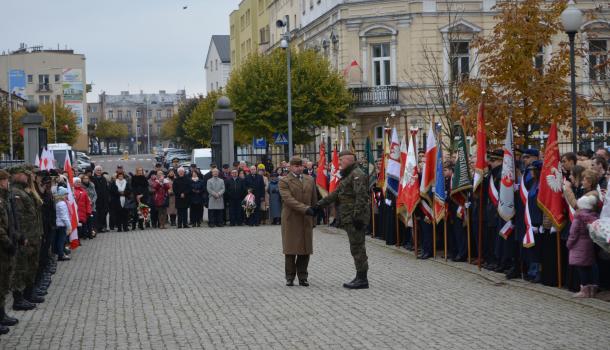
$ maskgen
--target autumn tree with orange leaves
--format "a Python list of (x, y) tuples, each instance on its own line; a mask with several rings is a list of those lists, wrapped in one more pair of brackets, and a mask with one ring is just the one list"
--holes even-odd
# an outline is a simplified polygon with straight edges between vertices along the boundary
[[(560, 15), (566, 5), (566, 1), (546, 2), (542, 0), (523, 0), (498, 3), (496, 18), (498, 22), (490, 34), (476, 39), (472, 47), (479, 50), (480, 70), (481, 78), (464, 81), (460, 86), (461, 98), (467, 109), (467, 126), (472, 136), (476, 123), (476, 113), (479, 103), (484, 99), (486, 107), (486, 122), (488, 138), (492, 144), (500, 144), (504, 138), (507, 119), (510, 112), (513, 121), (516, 144), (538, 146), (539, 140), (532, 136), (538, 130), (547, 131), (551, 122), (555, 122), (561, 125), (568, 124), (571, 118), (571, 101), (568, 81), (570, 72), (569, 55), (569, 48), (566, 42), (562, 42), (558, 47), (554, 47), (549, 56), (544, 48), (550, 47), (553, 37), (563, 34)], [(578, 103), (578, 119), (584, 121), (587, 102), (579, 96)]]

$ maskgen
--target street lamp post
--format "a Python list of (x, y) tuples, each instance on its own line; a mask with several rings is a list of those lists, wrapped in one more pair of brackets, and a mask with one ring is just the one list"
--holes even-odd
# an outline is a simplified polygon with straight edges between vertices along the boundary
[(583, 15), (581, 10), (576, 7), (574, 1), (570, 0), (566, 9), (561, 14), (561, 18), (562, 24), (569, 38), (570, 54), (570, 64), (571, 70), (570, 74), (571, 82), (571, 113), (572, 135), (572, 144), (573, 152), (577, 152), (577, 134), (576, 105), (576, 93), (575, 70), (575, 36), (582, 24), (583, 20)]
[(146, 102), (146, 113), (147, 131), (147, 154), (150, 154), (150, 123), (148, 111), (149, 109), (149, 101), (147, 97)]
[(276, 26), (279, 28), (285, 27), (285, 32), (279, 46), (286, 50), (287, 68), (287, 102), (288, 124), (288, 138), (289, 158), (293, 158), (293, 148), (292, 125), (292, 110), (291, 77), (291, 64), (290, 35), (290, 28), (289, 17), (287, 14), (284, 19), (276, 21)]

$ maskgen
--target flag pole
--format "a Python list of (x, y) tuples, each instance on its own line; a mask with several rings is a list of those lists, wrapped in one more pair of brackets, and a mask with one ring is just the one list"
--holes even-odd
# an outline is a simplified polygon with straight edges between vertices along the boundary
[[(400, 246), (400, 242), (399, 241), (400, 237), (399, 230), (398, 209), (398, 208), (396, 204), (395, 205), (395, 227), (396, 241), (395, 246), (398, 247)], [(397, 201), (396, 202), (397, 204)]]
[(414, 249), (416, 259), (417, 258), (418, 254), (418, 238), (417, 221), (414, 216), (415, 215), (412, 215), (411, 220), (413, 225), (412, 230), (412, 235)]
[(448, 258), (447, 257), (447, 213), (445, 213), (445, 216), (443, 220), (444, 224), (444, 254), (445, 260), (446, 262)]
[(433, 258), (436, 258), (436, 248), (437, 230), (436, 213), (434, 209), (434, 205), (433, 203), (432, 209), (433, 223), (432, 221), (433, 227)]
[(467, 228), (467, 240), (468, 248), (467, 246), (468, 262), (470, 265), (471, 261), (471, 235), (470, 216), (470, 212), (469, 208), (465, 208), (465, 216)]
[(562, 283), (561, 264), (561, 259), (560, 240), (560, 233), (556, 231), (556, 239), (557, 259), (557, 263), (558, 283), (558, 288), (562, 288)]
[(478, 243), (477, 251), (478, 249), (478, 269), (481, 270), (482, 252), (482, 242), (483, 220), (483, 185), (482, 182), (479, 186), (479, 197), (478, 220), (478, 233), (477, 231), (478, 240), (477, 245)]
[(372, 238), (375, 238), (376, 229), (375, 228), (375, 214), (374, 210), (375, 202), (375, 197), (374, 190), (371, 190), (371, 210), (372, 226), (372, 230), (371, 234)]

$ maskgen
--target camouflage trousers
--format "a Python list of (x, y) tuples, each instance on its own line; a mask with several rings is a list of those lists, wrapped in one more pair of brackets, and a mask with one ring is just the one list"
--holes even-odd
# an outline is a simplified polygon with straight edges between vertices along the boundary
[(16, 260), (14, 272), (12, 280), (12, 286), (13, 290), (22, 290), (27, 287), (33, 287), (35, 283), (38, 265), (39, 261), (40, 241), (29, 241), (27, 246), (23, 247), (19, 247), (18, 251), (16, 255)]
[(0, 307), (3, 307), (5, 303), (7, 294), (8, 294), (11, 288), (11, 282), (14, 266), (14, 257), (10, 257), (5, 253), (3, 251), (0, 255)]
[(344, 228), (347, 232), (349, 240), (350, 246), (350, 251), (352, 256), (354, 260), (355, 266), (357, 272), (368, 272), (368, 258), (366, 253), (365, 242), (365, 236), (364, 229), (358, 230), (350, 224), (344, 226)]

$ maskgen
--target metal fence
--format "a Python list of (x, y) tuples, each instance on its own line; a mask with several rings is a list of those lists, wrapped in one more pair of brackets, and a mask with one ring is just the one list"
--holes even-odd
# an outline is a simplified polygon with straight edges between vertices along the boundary
[(3, 169), (8, 168), (15, 165), (23, 164), (24, 162), (24, 160), (0, 160), (0, 169)]

